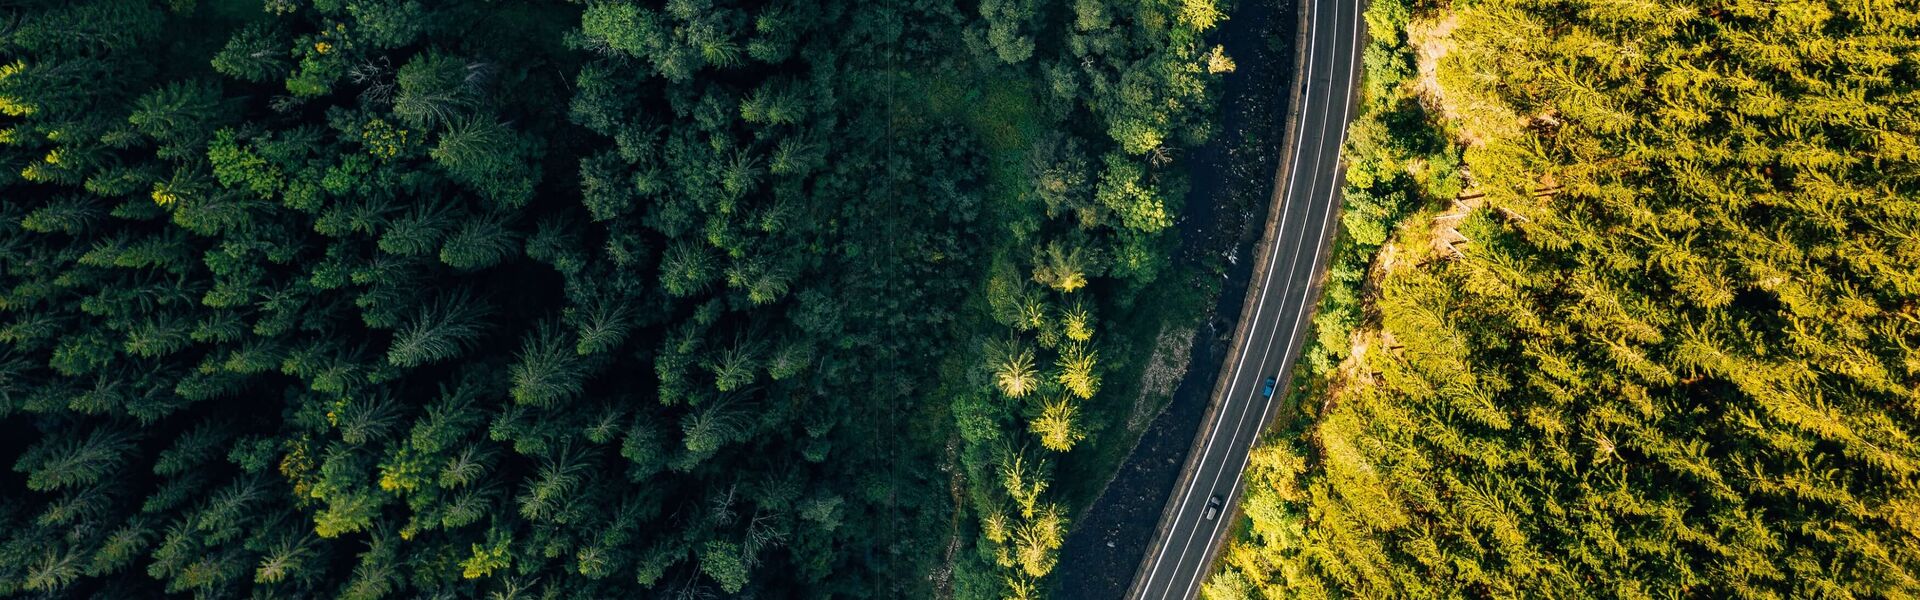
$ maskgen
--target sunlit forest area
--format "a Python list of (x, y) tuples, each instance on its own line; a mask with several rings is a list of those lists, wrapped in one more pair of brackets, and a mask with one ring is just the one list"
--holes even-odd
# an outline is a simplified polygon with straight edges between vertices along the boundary
[(1444, 2), (1369, 1), (1365, 107), (1350, 142), (1345, 245), (1378, 252), (1344, 277), (1337, 266), (1321, 316), (1316, 365), (1292, 426), (1272, 435), (1250, 460), (1246, 522), (1203, 592), (1211, 600), (1344, 597), (1901, 598), (1920, 596), (1920, 7), (1911, 2), (1838, 1), (1486, 0)]
[(1114, 325), (1153, 317), (1144, 290), (1172, 281), (1181, 151), (1208, 139), (1214, 81), (1232, 62), (1202, 40), (1223, 16), (1210, 0), (787, 0), (545, 1), (519, 0), (0, 0), (0, 459), (0, 597), (390, 598), (1033, 597), (1043, 593), (1072, 513), (1051, 492), (1060, 457), (1105, 439), (1092, 403), (1129, 378), (1139, 334)]

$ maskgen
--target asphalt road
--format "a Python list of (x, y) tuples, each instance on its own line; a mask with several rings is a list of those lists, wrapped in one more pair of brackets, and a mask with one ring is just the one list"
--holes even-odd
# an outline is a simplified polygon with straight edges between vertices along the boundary
[[(1162, 536), (1150, 546), (1133, 589), (1139, 599), (1182, 600), (1196, 596), (1239, 501), (1249, 451), (1283, 397), (1318, 298), (1320, 277), (1327, 264), (1342, 176), (1339, 155), (1355, 102), (1361, 47), (1360, 0), (1310, 0), (1302, 103), (1296, 117), (1293, 155), (1283, 158), (1289, 166), (1274, 190), (1282, 196), (1279, 220), (1257, 290), (1244, 310), (1253, 318), (1240, 347), (1235, 350), (1224, 398), (1212, 421), (1202, 423), (1200, 450), (1189, 457), (1188, 478), (1176, 484), (1163, 519)], [(1216, 519), (1205, 519), (1207, 504), (1217, 495), (1223, 504)], [(1269, 376), (1278, 380), (1271, 398), (1262, 393)]]

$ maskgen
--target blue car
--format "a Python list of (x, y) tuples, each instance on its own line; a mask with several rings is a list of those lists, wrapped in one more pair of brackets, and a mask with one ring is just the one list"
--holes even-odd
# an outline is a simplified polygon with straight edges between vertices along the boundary
[(1273, 376), (1271, 376), (1265, 379), (1262, 392), (1263, 398), (1271, 398), (1274, 392), (1277, 378)]

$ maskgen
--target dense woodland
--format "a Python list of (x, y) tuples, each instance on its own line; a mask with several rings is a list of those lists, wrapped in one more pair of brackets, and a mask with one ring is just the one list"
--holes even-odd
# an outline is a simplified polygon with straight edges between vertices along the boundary
[[(1897, 598), (1920, 596), (1920, 10), (1911, 2), (1473, 1), (1442, 5), (1369, 2), (1368, 106), (1350, 147), (1350, 203), (1400, 207), (1406, 215), (1372, 265), (1365, 311), (1350, 312), (1353, 335), (1322, 336), (1328, 357), (1345, 357), (1300, 405), (1301, 424), (1254, 454), (1245, 511), (1251, 522), (1204, 590), (1211, 600), (1306, 597)], [(1461, 184), (1415, 174), (1446, 162), (1422, 142), (1436, 133), (1464, 147), (1458, 182), (1485, 197), (1450, 203)], [(1394, 187), (1417, 198), (1382, 205), (1380, 191)], [(1381, 126), (1397, 134), (1386, 144), (1359, 132)], [(1346, 235), (1361, 238), (1367, 223), (1350, 217)], [(1439, 57), (1422, 73), (1415, 56)]]
[(1107, 327), (1171, 268), (1179, 150), (1207, 139), (1211, 81), (1232, 63), (1201, 38), (1223, 15), (1210, 0), (515, 1), (511, 0), (0, 0), (0, 457), (0, 597), (380, 597), (1030, 597), (1043, 592), (1070, 514), (1048, 495), (1050, 466), (1088, 438), (1081, 404), (1097, 396), (1127, 333)]

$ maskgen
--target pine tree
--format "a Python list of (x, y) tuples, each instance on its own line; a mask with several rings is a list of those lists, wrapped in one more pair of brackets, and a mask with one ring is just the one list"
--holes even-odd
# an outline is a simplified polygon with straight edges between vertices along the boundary
[(134, 447), (132, 436), (108, 427), (99, 427), (82, 437), (75, 431), (43, 439), (24, 452), (13, 466), (14, 471), (27, 474), (27, 488), (37, 491), (50, 491), (90, 485), (100, 481), (125, 463)]
[(660, 279), (665, 290), (671, 295), (684, 297), (696, 294), (704, 290), (718, 275), (708, 250), (695, 242), (683, 241), (670, 247), (661, 259), (660, 270)]
[(467, 351), (485, 331), (486, 325), (482, 320), (491, 313), (491, 308), (464, 291), (460, 291), (441, 296), (431, 304), (423, 307), (417, 315), (396, 332), (387, 356), (388, 362), (396, 366), (409, 367), (454, 358)]
[(1096, 370), (1098, 352), (1077, 343), (1068, 346), (1056, 360), (1057, 372), (1055, 376), (1056, 381), (1067, 388), (1072, 394), (1083, 399), (1091, 399), (1100, 386), (1100, 376)]
[(1076, 443), (1084, 439), (1086, 435), (1079, 428), (1077, 422), (1077, 407), (1065, 398), (1054, 398), (1044, 402), (1041, 414), (1031, 421), (1029, 428), (1032, 433), (1039, 437), (1042, 445), (1048, 449), (1059, 452), (1070, 451)]
[(451, 121), (430, 153), (435, 162), (444, 168), (452, 179), (471, 188), (502, 208), (520, 208), (531, 200), (539, 174), (527, 165), (527, 150), (531, 144), (502, 123), (490, 117), (475, 116)]
[(285, 34), (269, 22), (254, 22), (247, 25), (235, 33), (220, 52), (213, 57), (211, 65), (219, 73), (245, 81), (264, 83), (285, 78), (292, 69), (288, 62), (290, 41), (285, 38)]
[(402, 256), (417, 256), (431, 252), (440, 246), (443, 241), (458, 223), (458, 211), (448, 202), (423, 202), (414, 206), (404, 215), (388, 223), (378, 242), (379, 248), (383, 251)]
[(632, 306), (624, 300), (604, 297), (589, 305), (569, 314), (569, 320), (576, 324), (578, 339), (575, 350), (580, 355), (600, 354), (617, 349), (631, 334), (638, 324)]
[(993, 357), (995, 383), (1003, 394), (1011, 398), (1023, 398), (1034, 390), (1038, 383), (1034, 362), (1033, 351), (1016, 340), (1001, 344), (994, 344), (989, 355)]
[(398, 91), (393, 104), (393, 112), (412, 128), (420, 130), (431, 130), (443, 125), (449, 125), (479, 105), (478, 83), (482, 80), (483, 66), (437, 50), (418, 54), (399, 68), (395, 77)]
[(458, 269), (469, 270), (482, 269), (494, 266), (518, 254), (521, 250), (516, 234), (509, 226), (509, 217), (503, 214), (496, 213), (468, 218), (449, 236), (441, 247), (439, 257), (442, 262)]
[(527, 333), (516, 361), (509, 372), (512, 382), (511, 395), (516, 403), (534, 406), (551, 406), (574, 398), (583, 391), (589, 374), (589, 365), (573, 350), (577, 343), (557, 322), (549, 320)]
[(1097, 275), (1092, 273), (1093, 265), (1091, 258), (1083, 248), (1077, 245), (1064, 245), (1058, 242), (1050, 242), (1042, 250), (1036, 249), (1035, 266), (1033, 270), (1033, 280), (1062, 293), (1070, 293), (1085, 287), (1090, 276)]
[(176, 82), (148, 93), (135, 102), (135, 109), (127, 120), (141, 133), (161, 143), (158, 156), (183, 158), (199, 154), (206, 139), (211, 136), (217, 124), (216, 118), (222, 114), (221, 95), (216, 87), (206, 82)]

